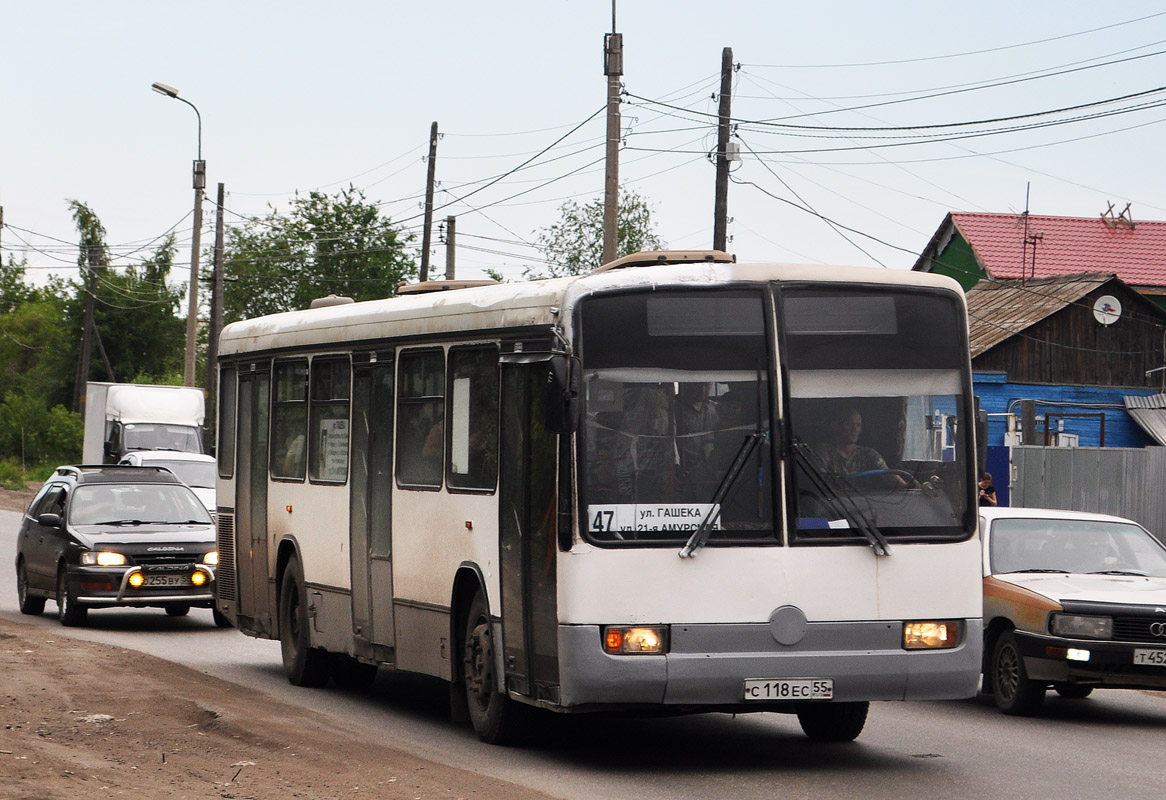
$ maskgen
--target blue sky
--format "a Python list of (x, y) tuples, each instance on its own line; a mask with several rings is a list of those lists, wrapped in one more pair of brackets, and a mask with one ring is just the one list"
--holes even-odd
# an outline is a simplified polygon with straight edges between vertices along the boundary
[[(201, 112), (208, 185), (202, 242), (212, 241), (215, 185), (227, 186), (227, 226), (280, 207), (297, 191), (335, 192), (351, 183), (418, 236), (430, 123), (439, 124), (437, 217), (458, 216), (458, 276), (478, 278), (487, 266), (514, 278), (540, 258), (532, 244), (568, 199), (586, 203), (601, 196), (603, 184), (603, 39), (613, 23), (610, 0), (543, 0), (425, 3), (369, 2), (0, 2), (0, 104), (0, 206), (4, 208), (3, 257), (27, 258), (31, 276), (75, 269), (77, 236), (65, 201), (81, 199), (103, 220), (117, 263), (131, 264), (173, 228), (184, 263), (191, 233), (191, 164), (198, 146), (195, 114), (188, 106), (150, 91), (153, 80), (174, 86)], [(734, 49), (734, 113), (743, 160), (735, 165), (729, 199), (731, 245), (739, 259), (909, 267), (948, 211), (1020, 212), (1027, 201), (1033, 213), (1090, 217), (1131, 202), (1134, 219), (1166, 219), (1162, 145), (1166, 78), (1166, 12), (1159, 3), (981, 2), (975, 4), (724, 2), (621, 0), (615, 16), (625, 47), (622, 182), (650, 202), (660, 237), (674, 249), (712, 246), (715, 116), (722, 47)], [(600, 112), (523, 170), (512, 171)], [(438, 242), (430, 261), (440, 269), (446, 254)]]

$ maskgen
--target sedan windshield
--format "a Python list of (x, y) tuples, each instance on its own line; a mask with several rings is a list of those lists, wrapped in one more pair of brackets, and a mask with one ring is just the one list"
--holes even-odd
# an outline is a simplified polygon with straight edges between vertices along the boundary
[(149, 523), (161, 524), (212, 523), (207, 510), (188, 487), (174, 484), (113, 485), (95, 484), (76, 487), (69, 505), (69, 522), (74, 525)]
[(1053, 519), (997, 519), (992, 523), (990, 545), (990, 569), (997, 574), (1016, 572), (1044, 572), (1130, 574), (1166, 577), (1166, 548), (1146, 531), (1135, 524), (1103, 521)]

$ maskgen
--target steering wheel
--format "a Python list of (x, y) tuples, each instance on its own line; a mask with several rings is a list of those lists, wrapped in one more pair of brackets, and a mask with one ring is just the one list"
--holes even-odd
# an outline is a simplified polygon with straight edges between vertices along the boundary
[[(904, 470), (886, 468), (867, 470), (844, 476), (845, 480), (857, 488), (898, 490), (903, 491), (911, 489), (915, 479), (913, 474)], [(902, 478), (903, 484), (893, 479), (895, 477)]]

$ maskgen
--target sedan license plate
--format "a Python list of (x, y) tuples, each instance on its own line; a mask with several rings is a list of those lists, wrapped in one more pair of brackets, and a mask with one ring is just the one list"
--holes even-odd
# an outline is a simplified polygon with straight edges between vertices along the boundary
[(747, 679), (744, 683), (744, 700), (749, 701), (788, 701), (829, 700), (833, 699), (833, 680), (820, 678), (797, 678), (793, 679)]
[(1133, 663), (1143, 665), (1166, 666), (1166, 649), (1135, 649), (1133, 656)]
[(147, 587), (180, 587), (188, 585), (189, 581), (185, 576), (175, 575), (146, 575), (144, 585)]

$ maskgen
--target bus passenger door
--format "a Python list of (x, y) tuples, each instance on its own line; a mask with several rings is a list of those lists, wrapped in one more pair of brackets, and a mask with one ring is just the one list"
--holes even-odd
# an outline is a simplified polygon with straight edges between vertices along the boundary
[(394, 643), (391, 568), (391, 544), (390, 529), (392, 456), (393, 365), (392, 360), (377, 362), (374, 356), (368, 365), (354, 364), (352, 452), (350, 479), (350, 545), (353, 631), (357, 654), (387, 662), (394, 661), (390, 649)]
[(507, 688), (532, 697), (558, 701), (557, 609), (556, 588), (556, 487), (558, 438), (544, 427), (547, 362), (530, 364), (506, 363), (502, 365), (499, 514), (504, 664)]
[(240, 626), (273, 637), (276, 633), (273, 623), (274, 585), (269, 579), (266, 507), (267, 503), (269, 407), (270, 375), (266, 372), (239, 372), (238, 443), (236, 483), (236, 570), (239, 577), (238, 616), (248, 618)]

